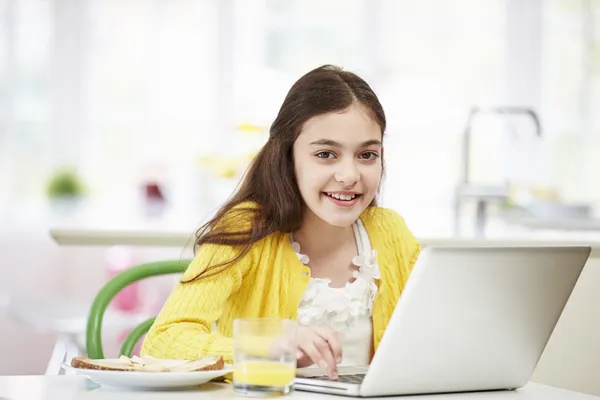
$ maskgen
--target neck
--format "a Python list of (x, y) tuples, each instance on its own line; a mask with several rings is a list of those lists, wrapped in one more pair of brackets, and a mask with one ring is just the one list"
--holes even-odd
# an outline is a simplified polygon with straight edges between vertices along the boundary
[(310, 254), (310, 257), (320, 258), (320, 255), (330, 253), (341, 247), (350, 240), (354, 241), (354, 234), (352, 226), (344, 227), (338, 227), (329, 224), (318, 217), (310, 211), (307, 211), (301, 226), (299, 230), (294, 233), (294, 240), (300, 243), (303, 254)]

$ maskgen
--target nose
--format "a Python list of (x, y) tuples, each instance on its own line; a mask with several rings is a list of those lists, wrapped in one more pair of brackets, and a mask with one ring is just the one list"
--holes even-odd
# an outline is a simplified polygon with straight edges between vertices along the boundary
[(335, 172), (334, 178), (337, 182), (341, 183), (343, 186), (348, 187), (355, 185), (360, 178), (360, 174), (354, 162), (348, 162), (343, 164), (339, 170)]

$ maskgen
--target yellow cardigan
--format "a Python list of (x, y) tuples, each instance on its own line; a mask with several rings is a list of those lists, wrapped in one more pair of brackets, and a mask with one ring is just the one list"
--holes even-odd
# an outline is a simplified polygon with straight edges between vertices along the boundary
[[(166, 359), (193, 359), (210, 355), (222, 355), (227, 363), (231, 363), (233, 358), (232, 339), (233, 320), (237, 318), (274, 317), (295, 319), (300, 301), (310, 278), (310, 269), (299, 261), (292, 247), (288, 234), (278, 233), (269, 236), (256, 243), (245, 257), (219, 274), (184, 284), (178, 284), (168, 299), (145, 338), (142, 348), (142, 354)], [(378, 207), (370, 207), (360, 217), (366, 229), (373, 248), (378, 251), (378, 263), (381, 279), (377, 282), (379, 290), (374, 302), (372, 317), (373, 321), (373, 348), (376, 350), (390, 318), (420, 251), (420, 245), (406, 226), (402, 217), (392, 210)], [(236, 254), (232, 247), (220, 245), (202, 245), (185, 273), (183, 278), (195, 275), (207, 268), (209, 262), (216, 263), (230, 259)], [(211, 329), (216, 322), (216, 330)]]

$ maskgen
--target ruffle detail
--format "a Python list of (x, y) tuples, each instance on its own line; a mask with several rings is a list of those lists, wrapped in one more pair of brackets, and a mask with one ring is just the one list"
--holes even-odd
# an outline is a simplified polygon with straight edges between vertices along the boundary
[[(378, 290), (375, 280), (380, 279), (376, 249), (369, 252), (353, 257), (352, 263), (360, 269), (353, 273), (354, 281), (341, 288), (331, 288), (329, 279), (311, 278), (306, 290), (301, 300), (298, 312), (298, 322), (302, 325), (309, 325), (326, 326), (340, 333), (353, 326), (361, 316), (371, 315), (374, 300)], [(293, 241), (292, 246), (302, 264), (308, 264), (308, 256), (300, 253), (300, 245)]]
[(300, 262), (305, 265), (309, 263), (309, 258), (307, 255), (303, 254), (300, 253), (300, 247), (299, 243), (294, 241), (293, 243), (292, 241), (292, 247), (294, 250)]

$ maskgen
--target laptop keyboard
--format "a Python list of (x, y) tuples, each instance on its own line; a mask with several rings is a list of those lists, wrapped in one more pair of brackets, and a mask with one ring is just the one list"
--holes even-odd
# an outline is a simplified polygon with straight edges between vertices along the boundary
[(327, 376), (320, 376), (312, 377), (311, 379), (344, 383), (355, 384), (361, 384), (365, 377), (365, 374), (352, 374), (350, 375), (341, 375), (336, 379), (331, 379)]

